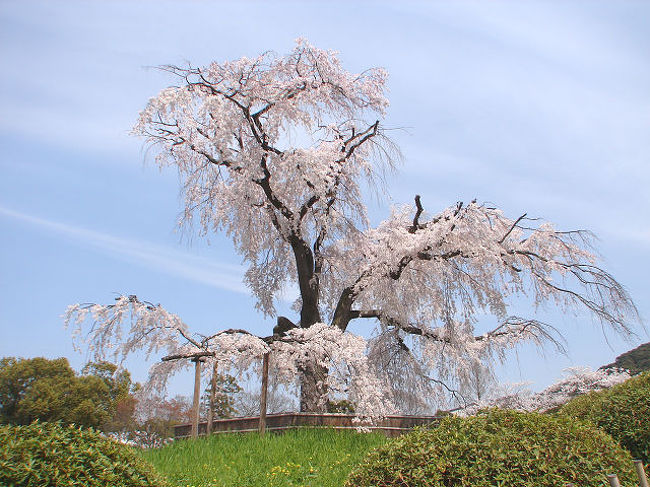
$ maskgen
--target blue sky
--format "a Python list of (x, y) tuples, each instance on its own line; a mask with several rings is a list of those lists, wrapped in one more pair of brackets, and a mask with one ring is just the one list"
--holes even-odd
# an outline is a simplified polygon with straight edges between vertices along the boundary
[[(562, 229), (588, 228), (597, 234), (604, 265), (628, 288), (644, 317), (650, 316), (647, 276), (650, 269), (650, 33), (647, 28), (650, 6), (648, 2), (197, 2), (66, 2), (0, 1), (0, 274), (0, 356), (66, 356), (78, 368), (86, 357), (75, 352), (59, 317), (69, 303), (110, 301), (117, 293), (132, 293), (162, 304), (200, 332), (236, 326), (265, 335), (274, 323), (258, 314), (241, 280), (241, 261), (224, 235), (212, 235), (209, 242), (177, 230), (175, 223), (181, 210), (176, 174), (156, 169), (140, 140), (128, 135), (140, 108), (171, 80), (151, 66), (190, 62), (196, 65), (254, 55), (266, 50), (287, 53), (296, 37), (304, 36), (318, 47), (339, 50), (344, 66), (353, 72), (380, 65), (388, 70), (391, 105), (385, 125), (392, 127), (405, 159), (385, 201), (369, 200), (375, 223), (387, 216), (390, 203), (410, 202), (417, 192), (428, 210), (435, 211), (461, 200), (490, 201), (515, 217), (524, 212), (553, 221)], [(550, 307), (536, 313), (565, 331), (570, 356), (538, 355), (526, 347), (500, 370), (504, 380), (532, 380), (537, 388), (547, 385), (571, 364), (598, 367), (624, 351), (650, 339), (643, 328), (631, 343), (603, 331), (586, 316), (562, 316)], [(139, 358), (127, 364), (138, 380), (144, 380), (147, 366)], [(191, 393), (182, 377), (171, 385), (174, 392)]]

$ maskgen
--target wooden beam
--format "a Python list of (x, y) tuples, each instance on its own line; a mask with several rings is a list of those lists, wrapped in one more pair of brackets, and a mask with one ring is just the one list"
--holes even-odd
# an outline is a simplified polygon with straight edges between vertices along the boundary
[(640, 460), (634, 460), (634, 463), (637, 474), (639, 479), (639, 483), (640, 487), (647, 487), (649, 486), (647, 477), (646, 476), (644, 469), (643, 462)]
[(620, 484), (619, 480), (616, 474), (609, 474), (611, 475), (607, 475), (608, 480), (610, 485), (610, 487), (621, 487)]
[(208, 415), (207, 422), (207, 429), (206, 434), (209, 435), (212, 433), (212, 429), (214, 420), (214, 414), (216, 402), (217, 372), (218, 374), (218, 363), (215, 359), (213, 366), (213, 370), (211, 380), (211, 385), (209, 405)]
[(202, 352), (197, 352), (189, 354), (181, 354), (169, 355), (162, 358), (161, 361), (167, 361), (183, 359), (192, 359), (192, 361), (199, 358), (215, 356), (215, 353), (210, 351), (200, 351)]
[(200, 412), (199, 408), (200, 390), (201, 364), (203, 359), (199, 357), (191, 359), (195, 364), (195, 377), (194, 386), (193, 407), (192, 411), (193, 417), (191, 434), (192, 438), (198, 438), (198, 428)]
[(268, 352), (263, 355), (262, 378), (260, 405), (259, 434), (264, 435), (266, 430), (267, 397), (268, 386), (268, 382), (269, 360), (270, 352)]

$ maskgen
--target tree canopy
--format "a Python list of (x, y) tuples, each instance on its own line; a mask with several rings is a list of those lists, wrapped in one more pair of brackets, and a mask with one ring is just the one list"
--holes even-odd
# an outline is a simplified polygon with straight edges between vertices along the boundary
[[(215, 400), (213, 414), (213, 418), (231, 418), (237, 414), (235, 396), (243, 390), (237, 382), (235, 377), (229, 374), (217, 374), (215, 377)], [(205, 390), (201, 398), (201, 416), (207, 419), (209, 417), (210, 397), (212, 387), (210, 384)]]
[[(114, 379), (109, 373), (110, 369), (115, 371), (116, 366), (105, 362), (88, 364), (81, 375), (77, 375), (65, 358), (50, 360), (41, 357), (29, 359), (6, 357), (0, 360), (0, 422), (14, 424), (28, 424), (36, 420), (53, 422), (58, 421), (106, 429), (118, 429), (133, 421), (133, 406), (123, 411), (125, 402), (134, 406), (134, 400), (131, 395), (132, 386), (128, 372), (124, 371)], [(102, 371), (97, 375), (92, 373)]]
[(650, 370), (650, 342), (641, 345), (618, 356), (613, 363), (603, 366), (602, 369), (623, 369), (627, 370), (634, 375)]
[[(563, 345), (556, 329), (532, 317), (517, 316), (510, 311), (513, 297), (527, 294), (536, 306), (549, 301), (566, 311), (586, 311), (617, 332), (628, 333), (639, 316), (625, 289), (598, 264), (589, 231), (559, 231), (551, 224), (523, 214), (512, 219), (493, 206), (474, 201), (454, 204), (435, 214), (425, 210), (426, 197), (415, 196), (413, 205), (394, 206), (386, 220), (372, 228), (361, 192), (366, 186), (385, 193), (384, 175), (393, 170), (399, 155), (381, 121), (387, 108), (386, 70), (374, 68), (356, 74), (344, 70), (334, 51), (321, 50), (300, 39), (286, 57), (269, 52), (255, 57), (197, 67), (164, 66), (178, 84), (162, 90), (144, 109), (133, 131), (155, 147), (158, 164), (177, 168), (184, 198), (183, 224), (195, 227), (201, 235), (225, 231), (248, 266), (245, 279), (262, 314), (276, 316), (275, 303), (286, 283), (296, 283), (300, 294), (295, 304), (296, 318), (279, 317), (272, 336), (257, 338), (242, 330), (229, 330), (206, 337), (193, 337), (187, 325), (162, 307), (123, 295), (114, 305), (70, 306), (67, 319), (82, 325), (90, 311), (94, 325), (88, 339), (97, 352), (105, 352), (110, 342), (119, 355), (141, 347), (151, 352), (166, 348), (170, 354), (243, 362), (271, 351), (288, 380), (300, 379), (302, 411), (323, 411), (329, 390), (345, 392), (361, 411), (389, 404), (396, 381), (418, 398), (454, 389), (452, 385), (469, 381), (472, 368), (504, 357), (504, 351), (525, 341)], [(352, 320), (365, 321), (375, 333), (369, 343), (347, 331)], [(152, 380), (162, 384), (166, 375), (182, 365), (167, 363), (154, 366)], [(489, 332), (476, 333), (479, 316), (491, 316), (497, 325)], [(136, 317), (124, 339), (119, 325), (128, 315)]]

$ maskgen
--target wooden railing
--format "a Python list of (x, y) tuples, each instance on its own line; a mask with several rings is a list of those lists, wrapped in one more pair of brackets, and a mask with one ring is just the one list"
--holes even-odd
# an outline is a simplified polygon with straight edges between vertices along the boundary
[[(289, 413), (271, 414), (266, 416), (265, 431), (282, 431), (302, 427), (322, 427), (340, 430), (355, 430), (360, 424), (354, 421), (355, 416), (346, 414)], [(397, 436), (417, 426), (436, 423), (440, 418), (433, 416), (388, 416), (371, 424), (362, 424), (362, 426), (372, 431), (379, 431), (390, 437)], [(213, 420), (212, 433), (231, 433), (259, 431), (260, 417), (244, 417), (242, 418), (223, 419)], [(191, 437), (191, 423), (176, 425), (174, 429), (175, 438)], [(207, 430), (207, 422), (199, 422), (198, 435), (205, 435)]]
[[(648, 482), (647, 476), (646, 476), (642, 460), (634, 460), (635, 469), (638, 477), (640, 487), (649, 487)], [(617, 474), (612, 474), (608, 476), (608, 481), (611, 487), (621, 487)], [(569, 486), (573, 486), (570, 483)]]

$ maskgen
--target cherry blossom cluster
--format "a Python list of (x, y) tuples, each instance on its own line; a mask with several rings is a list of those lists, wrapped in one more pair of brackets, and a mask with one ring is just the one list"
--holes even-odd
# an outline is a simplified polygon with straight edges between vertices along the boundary
[[(364, 114), (383, 115), (388, 104), (385, 94), (386, 72), (382, 69), (370, 69), (358, 74), (343, 70), (336, 52), (318, 49), (299, 38), (292, 52), (284, 58), (268, 52), (257, 57), (212, 64), (203, 68), (164, 67), (181, 79), (181, 85), (164, 89), (146, 105), (134, 129), (135, 133), (158, 147), (158, 163), (177, 167), (182, 180), (185, 203), (184, 223), (195, 223), (203, 233), (224, 230), (232, 238), (236, 248), (250, 265), (246, 280), (257, 298), (259, 310), (274, 315), (273, 301), (283, 282), (295, 275), (287, 243), (292, 236), (309, 234), (314, 241), (319, 233), (329, 238), (355, 230), (349, 222), (368, 222), (360, 191), (361, 179), (374, 177), (375, 168), (370, 159), (375, 147), (372, 143), (379, 130), (377, 122), (363, 122)], [(303, 146), (289, 145), (299, 140)]]
[(576, 396), (609, 388), (630, 378), (628, 371), (615, 369), (599, 369), (594, 371), (587, 367), (572, 367), (565, 369), (563, 377), (550, 386), (538, 393), (533, 393), (523, 384), (507, 384), (494, 390), (490, 396), (476, 404), (456, 411), (457, 414), (468, 415), (475, 414), (478, 410), (491, 407), (496, 407), (526, 411), (535, 411), (542, 412), (556, 409)]
[[(152, 355), (159, 355), (162, 350), (172, 353), (179, 349), (179, 341), (190, 334), (188, 327), (177, 315), (167, 312), (161, 305), (140, 301), (135, 295), (117, 297), (114, 303), (109, 305), (92, 304), (76, 304), (68, 307), (63, 317), (65, 326), (72, 328), (73, 345), (77, 350), (84, 348), (89, 352), (93, 360), (100, 360), (107, 357), (121, 364), (127, 356), (136, 350), (145, 352), (148, 359)], [(88, 321), (95, 324), (84, 334), (83, 325)], [(128, 322), (128, 328), (122, 326)]]
[(108, 354), (121, 364), (129, 354), (144, 350), (147, 358), (164, 350), (168, 357), (178, 357), (178, 359), (155, 362), (150, 369), (149, 378), (140, 392), (141, 399), (163, 392), (170, 377), (182, 370), (194, 366), (189, 359), (197, 356), (206, 364), (202, 370), (207, 379), (215, 362), (221, 370), (235, 370), (240, 374), (258, 365), (264, 354), (269, 353), (278, 378), (286, 385), (296, 386), (307, 368), (315, 364), (326, 369), (326, 387), (334, 395), (344, 395), (353, 401), (360, 417), (382, 417), (395, 411), (385, 396), (382, 382), (372, 373), (366, 352), (366, 341), (361, 337), (321, 323), (305, 329), (294, 328), (282, 336), (262, 338), (255, 336), (244, 330), (224, 330), (208, 337), (198, 337), (191, 335), (187, 326), (175, 315), (166, 311), (162, 306), (140, 301), (136, 296), (121, 296), (111, 305), (90, 304), (69, 306), (65, 316), (67, 326), (74, 326), (73, 335), (78, 338), (84, 336), (84, 341), (96, 360), (104, 360)]
[(377, 376), (368, 361), (366, 340), (362, 337), (322, 323), (318, 323), (307, 329), (294, 329), (289, 331), (286, 337), (271, 344), (272, 356), (279, 369), (280, 376), (288, 383), (294, 382), (309, 365), (316, 363), (329, 371), (326, 378), (327, 389), (333, 396), (342, 395), (355, 404), (355, 411), (359, 416), (376, 418), (395, 413), (395, 409), (386, 396), (385, 385)]
[[(508, 316), (508, 298), (516, 294), (530, 294), (535, 305), (551, 300), (566, 309), (574, 309), (576, 305), (588, 307), (597, 317), (621, 329), (626, 329), (629, 315), (635, 315), (625, 291), (606, 273), (595, 266), (596, 255), (589, 251), (589, 234), (582, 232), (557, 232), (547, 223), (534, 227), (525, 227), (519, 222), (504, 216), (501, 211), (475, 202), (448, 208), (416, 228), (411, 225), (415, 208), (408, 206), (394, 209), (391, 217), (377, 227), (357, 235), (351, 241), (340, 241), (335, 255), (337, 275), (346, 280), (339, 286), (352, 285), (360, 309), (389, 309), (392, 318), (402, 323), (443, 323), (447, 327), (450, 321), (461, 323), (471, 320), (478, 311), (487, 312), (502, 320)], [(583, 287), (584, 294), (576, 294), (573, 290)], [(329, 299), (334, 301), (338, 298), (335, 292)]]

